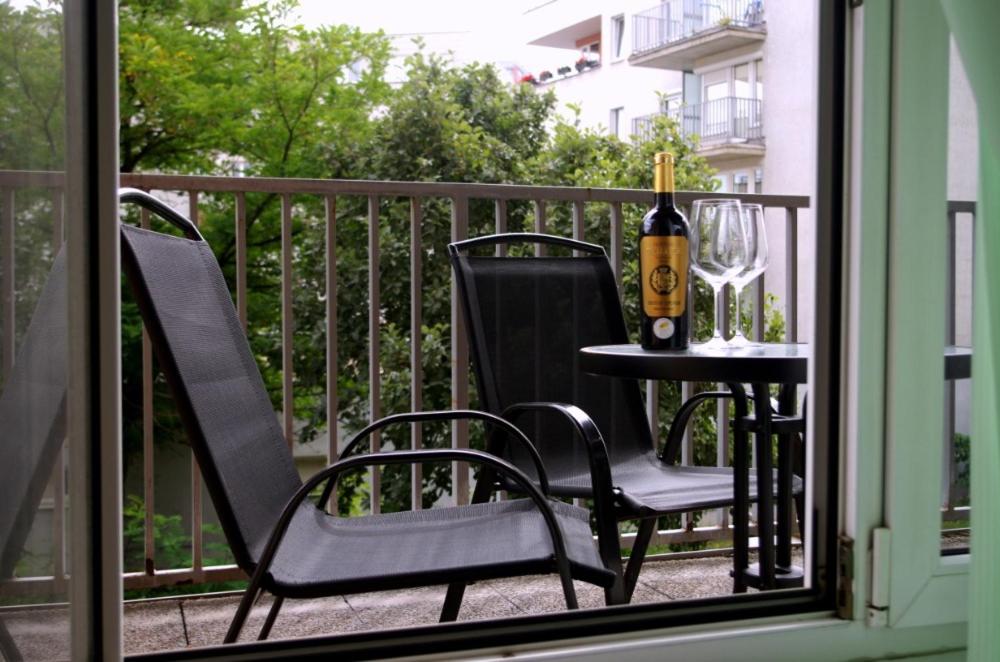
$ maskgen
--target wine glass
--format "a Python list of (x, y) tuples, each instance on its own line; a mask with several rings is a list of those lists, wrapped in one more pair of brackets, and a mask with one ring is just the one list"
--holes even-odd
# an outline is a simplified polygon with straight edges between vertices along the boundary
[(720, 328), (722, 289), (729, 280), (745, 268), (747, 259), (747, 243), (739, 200), (719, 199), (695, 200), (692, 206), (691, 230), (689, 244), (692, 270), (713, 288), (715, 302), (714, 331), (712, 339), (700, 346), (706, 349), (728, 348), (728, 344), (722, 336)]
[(742, 310), (740, 296), (743, 288), (764, 272), (768, 263), (768, 252), (763, 207), (759, 204), (741, 204), (742, 218), (746, 236), (747, 252), (747, 257), (744, 269), (731, 279), (730, 283), (734, 289), (736, 316), (736, 329), (733, 337), (728, 344), (733, 347), (744, 347), (757, 346), (758, 344), (748, 340), (743, 330)]

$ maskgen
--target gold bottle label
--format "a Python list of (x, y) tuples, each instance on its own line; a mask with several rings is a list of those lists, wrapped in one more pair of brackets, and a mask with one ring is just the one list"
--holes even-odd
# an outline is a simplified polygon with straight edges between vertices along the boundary
[(640, 242), (640, 254), (641, 278), (643, 293), (643, 310), (646, 316), (654, 318), (680, 316), (684, 312), (686, 304), (688, 264), (688, 239), (682, 236), (644, 236)]

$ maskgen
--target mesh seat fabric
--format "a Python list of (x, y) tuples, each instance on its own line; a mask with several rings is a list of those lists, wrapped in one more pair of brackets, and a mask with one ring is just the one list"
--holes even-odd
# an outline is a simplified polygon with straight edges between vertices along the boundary
[[(551, 572), (553, 551), (550, 534), (536, 506), (528, 500), (521, 499), (459, 507), (420, 510), (349, 518), (333, 517), (305, 503), (297, 512), (270, 569), (271, 581), (290, 597), (314, 597), (335, 592), (347, 593), (433, 584), (449, 581), (471, 581), (498, 577)], [(615, 575), (604, 567), (597, 554), (590, 531), (588, 510), (557, 502), (552, 504), (561, 526), (574, 577), (609, 587)]]

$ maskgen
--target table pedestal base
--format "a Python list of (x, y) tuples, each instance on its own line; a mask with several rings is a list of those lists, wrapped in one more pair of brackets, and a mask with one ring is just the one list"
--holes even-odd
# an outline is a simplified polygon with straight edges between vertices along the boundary
[[(794, 565), (787, 568), (779, 567), (775, 568), (775, 589), (799, 588), (804, 585), (804, 572), (802, 567)], [(760, 589), (762, 584), (759, 565), (758, 563), (753, 563), (746, 568), (743, 573), (745, 585), (749, 587)]]

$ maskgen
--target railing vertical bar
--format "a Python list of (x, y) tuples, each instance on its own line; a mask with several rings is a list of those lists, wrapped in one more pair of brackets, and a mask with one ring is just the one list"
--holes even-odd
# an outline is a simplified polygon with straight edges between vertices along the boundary
[[(143, 324), (141, 346), (142, 392), (143, 471), (144, 523), (144, 571), (148, 576), (155, 573), (154, 515), (155, 511), (154, 434), (153, 416), (154, 404), (154, 373), (151, 341), (145, 326)], [(146, 229), (150, 228), (150, 212), (144, 208), (140, 210), (140, 227)], [(192, 477), (196, 476), (192, 469)]]
[(236, 297), (238, 317), (245, 331), (247, 327), (247, 237), (246, 208), (246, 200), (245, 193), (241, 191), (236, 193), (235, 200), (235, 236), (236, 258)]
[(62, 245), (64, 233), (64, 195), (61, 189), (55, 188), (51, 190), (52, 218), (52, 237), (53, 253)]
[[(422, 202), (420, 198), (410, 198), (410, 286), (411, 326), (410, 330), (411, 346), (411, 369), (410, 373), (411, 411), (423, 411), (422, 389), (423, 384), (422, 353), (422, 307), (423, 303), (422, 260)], [(411, 466), (411, 506), (414, 511), (422, 508), (422, 490), (423, 478), (422, 465), (414, 462)], [(413, 422), (411, 430), (411, 450), (419, 450), (423, 447), (422, 424)]]
[(798, 332), (797, 304), (798, 280), (797, 270), (798, 266), (797, 249), (797, 209), (793, 207), (786, 207), (786, 235), (785, 268), (787, 285), (786, 298), (786, 342), (797, 342)]
[[(451, 355), (452, 409), (467, 409), (469, 402), (469, 359), (467, 337), (456, 284), (453, 276), (451, 283)], [(464, 240), (468, 235), (468, 198), (455, 196), (452, 200), (451, 238), (452, 242)], [(456, 504), (461, 505), (469, 502), (470, 477), (468, 464), (452, 463), (453, 495)], [(452, 448), (463, 449), (468, 448), (468, 421), (454, 421), (452, 428)], [(536, 229), (538, 218), (536, 214)]]
[(761, 273), (751, 284), (752, 292), (752, 303), (753, 307), (752, 324), (753, 340), (757, 342), (763, 342), (766, 331), (766, 323), (764, 306), (765, 298), (765, 274)]
[(288, 448), (293, 448), (294, 399), (293, 382), (294, 378), (293, 357), (293, 335), (294, 323), (292, 270), (293, 266), (292, 222), (292, 201), (290, 193), (281, 196), (281, 335), (282, 357), (282, 414), (283, 430)]
[[(504, 234), (508, 232), (508, 220), (507, 201), (503, 199), (497, 199), (495, 202), (495, 234)], [(495, 257), (503, 257), (507, 255), (507, 245), (502, 243), (497, 243), (495, 247)]]
[[(584, 241), (585, 227), (585, 209), (583, 200), (578, 200), (573, 202), (572, 213), (572, 223), (573, 239), (580, 241)], [(581, 256), (581, 252), (574, 249), (573, 254), (575, 258)]]
[(338, 444), (339, 397), (338, 386), (339, 367), (338, 356), (338, 319), (337, 300), (338, 294), (336, 236), (336, 196), (329, 195), (324, 198), (325, 244), (326, 261), (325, 268), (325, 285), (326, 297), (325, 304), (326, 326), (326, 402), (328, 441), (328, 462), (332, 463), (338, 458)]
[[(495, 202), (495, 230), (496, 234), (503, 234), (508, 232), (508, 216), (507, 201), (503, 199), (497, 199)], [(497, 257), (505, 257), (508, 253), (507, 245), (503, 243), (496, 243), (494, 254)], [(499, 494), (500, 500), (505, 500), (509, 497), (505, 490), (501, 490)]]
[[(692, 423), (690, 420), (683, 433), (681, 447), (681, 454), (680, 463), (685, 466), (689, 466), (694, 465), (694, 447), (692, 429)], [(681, 382), (681, 390), (680, 399), (682, 403), (687, 401), (695, 394), (694, 389), (694, 383), (690, 382)], [(683, 526), (686, 528), (692, 526), (693, 518), (691, 512), (685, 512), (683, 516)]]
[[(729, 466), (729, 434), (730, 428), (729, 405), (729, 399), (721, 399), (717, 401), (717, 419), (718, 423), (717, 454), (716, 461), (718, 467), (724, 467)], [(722, 508), (720, 526), (727, 529), (729, 525), (729, 512), (728, 508)]]
[[(943, 486), (942, 492), (945, 496), (945, 507), (949, 509), (953, 508), (957, 496), (956, 489), (957, 468), (954, 455), (955, 411), (956, 397), (955, 382), (949, 379), (945, 384), (944, 437), (943, 450), (944, 454), (943, 465), (946, 469), (942, 476)], [(948, 210), (947, 218), (946, 278), (946, 302), (947, 306), (946, 323), (946, 344), (953, 345), (956, 340), (956, 305), (957, 293), (956, 254), (957, 241), (956, 212)]]
[(2, 270), (0, 274), (3, 289), (2, 298), (3, 332), (2, 363), (3, 381), (7, 379), (13, 366), (16, 349), (15, 334), (15, 245), (15, 192), (11, 189), (0, 190), (0, 245), (0, 260), (2, 260)]
[[(192, 451), (191, 458), (192, 529), (192, 567), (195, 578), (200, 581), (203, 565), (203, 533), (202, 482), (200, 470), (196, 458)], [(199, 225), (198, 191), (192, 190), (188, 192), (189, 207), (188, 217), (195, 225)]]
[(646, 380), (646, 412), (653, 441), (656, 447), (659, 447), (659, 381), (655, 380)]
[[(546, 234), (546, 202), (543, 200), (535, 200), (533, 204), (534, 208), (534, 232), (542, 234)], [(546, 255), (547, 251), (545, 245), (541, 244), (535, 244), (535, 253), (536, 257), (540, 257)]]
[[(381, 418), (380, 340), (380, 317), (381, 311), (380, 288), (380, 255), (379, 230), (380, 218), (379, 199), (377, 195), (368, 195), (368, 232), (369, 330), (369, 399), (370, 417), (372, 422)], [(370, 494), (370, 509), (373, 514), (379, 513), (381, 506), (381, 472), (378, 466), (371, 466), (369, 470)], [(370, 452), (376, 453), (381, 451), (381, 435), (376, 431), (370, 437)]]
[(619, 295), (622, 295), (623, 242), (623, 221), (622, 204), (619, 202), (612, 202), (610, 206), (611, 214), (610, 213), (611, 262), (612, 268), (617, 285), (619, 289)]
[[(729, 435), (730, 430), (729, 407), (729, 400), (718, 400), (716, 407), (716, 428), (717, 432), (716, 449), (716, 461), (717, 467), (723, 467), (728, 465)], [(720, 327), (723, 337), (729, 338), (732, 330), (733, 316), (730, 311), (732, 298), (729, 287), (724, 286), (721, 295), (721, 304), (716, 314), (720, 315)], [(729, 521), (727, 509), (721, 509), (721, 526), (728, 527)], [(717, 389), (725, 390), (725, 384), (718, 384)], [(739, 311), (734, 312), (738, 315)]]

